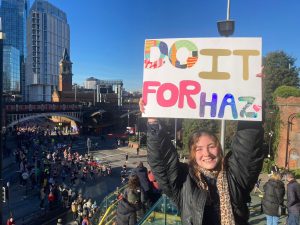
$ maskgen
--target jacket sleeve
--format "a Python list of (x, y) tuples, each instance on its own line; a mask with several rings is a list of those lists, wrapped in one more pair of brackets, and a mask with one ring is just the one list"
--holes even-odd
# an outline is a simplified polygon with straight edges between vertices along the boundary
[(180, 201), (180, 191), (183, 183), (182, 179), (186, 173), (181, 169), (181, 164), (179, 161), (177, 153), (166, 132), (163, 126), (159, 123), (160, 124), (148, 124), (147, 143), (148, 155), (148, 162), (159, 185), (164, 193), (174, 201), (178, 206)]
[(228, 158), (228, 169), (230, 173), (239, 185), (243, 190), (250, 193), (254, 186), (261, 170), (264, 157), (263, 150), (262, 151), (263, 135), (264, 135), (262, 126), (261, 122), (251, 121), (239, 121), (238, 125), (237, 132), (232, 142), (231, 149)]
[(283, 205), (284, 201), (285, 190), (284, 183), (280, 181), (279, 182), (278, 188), (275, 188), (276, 196), (277, 194), (278, 203), (279, 205)]
[(297, 194), (299, 194), (299, 191), (300, 187), (298, 186), (294, 183), (289, 183), (287, 187), (288, 196), (287, 207), (290, 207), (298, 203), (299, 200), (298, 199)]

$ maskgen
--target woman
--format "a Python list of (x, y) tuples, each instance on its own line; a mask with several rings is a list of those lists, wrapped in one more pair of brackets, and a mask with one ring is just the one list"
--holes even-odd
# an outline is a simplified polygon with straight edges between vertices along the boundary
[(279, 220), (280, 215), (278, 215), (278, 212), (280, 205), (283, 205), (285, 192), (284, 184), (281, 180), (281, 175), (278, 173), (273, 173), (272, 177), (267, 181), (263, 188), (265, 193), (262, 202), (263, 210), (266, 215), (267, 221), (267, 225), (277, 225)]
[(135, 175), (131, 175), (128, 182), (128, 186), (125, 190), (123, 196), (123, 198), (119, 201), (117, 209), (116, 222), (117, 225), (135, 225), (139, 216), (142, 216), (143, 212), (142, 202), (143, 200), (143, 193), (141, 188), (140, 187), (139, 178)]
[[(263, 157), (262, 144), (263, 130), (260, 122), (239, 122), (237, 131), (231, 147), (231, 152), (224, 158), (220, 143), (215, 135), (207, 131), (199, 131), (191, 135), (189, 143), (190, 159), (188, 165), (179, 162), (177, 153), (166, 132), (162, 123), (158, 119), (148, 118), (148, 125), (147, 145), (148, 149), (148, 162), (153, 172), (155, 177), (164, 193), (168, 195), (176, 204), (181, 213), (182, 224), (185, 225), (248, 225), (249, 211), (246, 203), (250, 201), (250, 193), (256, 182), (262, 167)], [(144, 112), (144, 104), (141, 99), (140, 104), (141, 111)]]

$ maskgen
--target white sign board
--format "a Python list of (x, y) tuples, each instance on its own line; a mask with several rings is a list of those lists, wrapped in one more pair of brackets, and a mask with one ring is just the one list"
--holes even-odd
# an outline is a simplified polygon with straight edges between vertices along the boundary
[(145, 41), (144, 62), (143, 99), (145, 103), (145, 110), (144, 117), (194, 118), (211, 119), (242, 120), (253, 120), (260, 121), (262, 118), (262, 87), (261, 89), (262, 78), (261, 74), (262, 44), (261, 38), (189, 38), (185, 39), (155, 39)]

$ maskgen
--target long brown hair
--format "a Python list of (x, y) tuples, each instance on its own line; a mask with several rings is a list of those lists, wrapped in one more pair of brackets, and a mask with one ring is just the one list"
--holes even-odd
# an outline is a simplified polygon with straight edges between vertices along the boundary
[(140, 188), (140, 181), (137, 175), (133, 174), (129, 176), (128, 183), (128, 188), (134, 190), (138, 188), (139, 186)]
[(216, 146), (219, 150), (222, 157), (222, 148), (219, 140), (217, 136), (213, 133), (209, 131), (205, 130), (200, 130), (195, 132), (190, 136), (188, 146), (190, 154), (189, 155), (189, 162), (191, 166), (197, 167), (197, 164), (195, 159), (196, 151), (196, 144), (201, 136), (209, 136), (213, 141), (216, 145)]

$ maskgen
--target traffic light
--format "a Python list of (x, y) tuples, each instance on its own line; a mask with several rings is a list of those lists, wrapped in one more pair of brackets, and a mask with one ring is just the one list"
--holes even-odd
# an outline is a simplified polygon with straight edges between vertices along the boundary
[(6, 201), (6, 188), (4, 187), (2, 187), (2, 202), (5, 203)]

